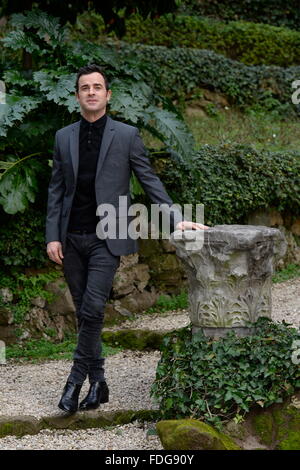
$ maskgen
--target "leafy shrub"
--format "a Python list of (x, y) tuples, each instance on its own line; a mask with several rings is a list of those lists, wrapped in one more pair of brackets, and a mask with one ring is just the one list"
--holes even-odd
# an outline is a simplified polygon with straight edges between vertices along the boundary
[(182, 0), (179, 11), (191, 14), (226, 20), (243, 20), (280, 26), (285, 26), (294, 29), (299, 30), (300, 26), (300, 13), (298, 0), (235, 0)]
[(299, 52), (300, 40), (300, 33), (289, 29), (255, 23), (238, 21), (225, 22), (194, 16), (188, 16), (168, 14), (154, 19), (149, 18), (145, 20), (137, 14), (131, 16), (126, 22), (126, 34), (122, 39), (127, 42), (148, 45), (159, 45), (169, 47), (184, 47), (210, 50), (249, 65), (259, 65), (257, 64), (288, 66), (300, 64)]
[(191, 417), (203, 420), (217, 426), (229, 419), (240, 416), (256, 406), (267, 407), (274, 403), (279, 403), (300, 388), (300, 366), (292, 361), (295, 344), (300, 338), (300, 332), (284, 323), (278, 324), (266, 318), (261, 318), (254, 324), (255, 332), (252, 336), (238, 337), (232, 331), (224, 338), (217, 340), (207, 339), (201, 331), (193, 335), (190, 326), (184, 328), (177, 332), (168, 334), (163, 341), (161, 358), (157, 366), (156, 379), (151, 388), (151, 394), (158, 401), (164, 419)]
[[(44, 289), (46, 283), (53, 281), (58, 278), (61, 274), (58, 270), (53, 270), (48, 272), (40, 273), (34, 276), (28, 276), (22, 273), (15, 271), (7, 275), (0, 273), (0, 283), (1, 287), (8, 287), (11, 291), (13, 295), (13, 302), (8, 306), (13, 314), (13, 319), (15, 323), (21, 323), (31, 307), (31, 299), (38, 297), (41, 297), (50, 302), (55, 299), (55, 294)], [(6, 306), (0, 295), (0, 306)]]
[(46, 253), (45, 240), (44, 238), (45, 212), (37, 211), (34, 207), (15, 217), (2, 215), (6, 218), (6, 223), (0, 226), (0, 240), (1, 262), (1, 271), (6, 267), (18, 266), (39, 268), (45, 265), (48, 259)]
[(0, 171), (0, 203), (8, 214), (14, 214), (23, 211), (34, 201), (39, 191), (46, 193), (47, 184), (41, 187), (38, 183), (40, 174), (46, 172), (50, 177), (49, 158), (52, 152), (55, 131), (79, 119), (79, 107), (75, 97), (75, 79), (78, 68), (89, 63), (97, 62), (105, 70), (110, 81), (113, 92), (109, 112), (116, 118), (141, 128), (145, 128), (173, 150), (187, 156), (193, 147), (193, 138), (182, 118), (167, 101), (152, 89), (151, 83), (145, 84), (145, 63), (132, 52), (124, 57), (117, 49), (107, 45), (97, 45), (87, 41), (68, 42), (67, 29), (60, 25), (58, 18), (54, 18), (39, 10), (33, 10), (22, 14), (12, 15), (9, 32), (0, 41), (6, 51), (10, 51), (16, 61), (0, 63), (0, 74), (6, 85), (6, 103), (0, 105)]
[(143, 58), (144, 64), (151, 63), (151, 69), (147, 68), (145, 72), (145, 78), (147, 82), (151, 82), (156, 91), (167, 96), (172, 99), (187, 99), (193, 94), (194, 90), (200, 87), (207, 88), (226, 95), (231, 103), (243, 107), (250, 104), (260, 104), (264, 107), (272, 98), (272, 109), (276, 103), (281, 107), (281, 115), (286, 118), (300, 113), (300, 106), (292, 103), (291, 98), (294, 91), (291, 84), (300, 78), (300, 66), (285, 68), (274, 66), (249, 66), (217, 54), (211, 51), (177, 47), (172, 49), (162, 46), (150, 46), (139, 44), (128, 44), (123, 41), (120, 45), (120, 51), (124, 57), (134, 51), (139, 56)]
[(300, 194), (299, 190), (300, 160), (300, 154), (296, 152), (280, 152), (258, 151), (249, 146), (224, 144), (216, 147), (205, 145), (198, 150), (189, 164), (182, 160), (173, 161), (163, 158), (158, 166), (167, 190), (174, 201), (180, 204), (204, 204), (206, 224), (230, 224), (240, 222), (256, 209), (273, 207), (280, 211), (289, 211), (295, 215), (300, 214)]

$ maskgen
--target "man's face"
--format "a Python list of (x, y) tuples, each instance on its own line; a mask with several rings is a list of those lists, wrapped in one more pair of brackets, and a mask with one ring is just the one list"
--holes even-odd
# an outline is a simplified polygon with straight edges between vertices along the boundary
[(95, 113), (104, 114), (106, 110), (106, 106), (111, 94), (110, 90), (107, 91), (105, 87), (105, 82), (103, 76), (97, 72), (92, 73), (83, 75), (79, 78), (78, 88), (78, 92), (76, 92), (76, 97), (80, 105), (82, 110), (86, 113), (94, 112)]

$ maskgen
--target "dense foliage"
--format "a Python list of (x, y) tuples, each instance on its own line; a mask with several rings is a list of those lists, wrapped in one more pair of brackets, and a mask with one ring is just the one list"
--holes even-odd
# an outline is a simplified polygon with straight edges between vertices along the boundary
[(243, 107), (257, 103), (262, 105), (267, 111), (276, 108), (286, 118), (300, 112), (300, 106), (292, 103), (292, 94), (296, 91), (292, 86), (293, 82), (299, 79), (300, 73), (300, 66), (284, 68), (275, 66), (248, 66), (239, 62), (229, 59), (210, 51), (187, 48), (176, 48), (170, 49), (163, 46), (145, 46), (141, 44), (128, 44), (123, 42), (120, 47), (124, 57), (133, 51), (143, 58), (144, 63), (151, 63), (152, 67), (150, 73), (148, 68), (146, 72), (146, 82), (152, 82), (156, 90), (173, 99), (188, 99), (199, 86), (225, 94), (231, 103)]
[[(0, 105), (0, 173), (1, 249), (7, 253), (2, 258), (3, 266), (42, 266), (45, 259), (43, 236), (44, 217), (46, 212), (46, 191), (51, 169), (51, 157), (55, 130), (79, 119), (79, 112), (74, 96), (74, 82), (76, 69), (89, 62), (96, 62), (103, 66), (110, 80), (113, 93), (110, 114), (118, 119), (148, 130), (162, 141), (166, 167), (160, 175), (174, 201), (180, 203), (204, 203), (206, 223), (233, 223), (241, 220), (253, 209), (272, 206), (299, 214), (299, 154), (257, 152), (249, 147), (203, 147), (195, 154), (191, 136), (171, 100), (190, 99), (200, 86), (226, 94), (230, 102), (243, 107), (257, 103), (270, 111), (276, 109), (286, 117), (300, 108), (290, 103), (291, 83), (299, 77), (300, 67), (287, 68), (258, 66), (247, 66), (211, 52), (187, 48), (166, 48), (110, 42), (98, 45), (85, 40), (69, 41), (69, 29), (61, 26), (58, 19), (35, 10), (13, 16), (0, 53), (0, 75), (5, 81), (7, 91), (6, 105)], [(135, 178), (131, 180), (132, 193), (140, 194), (141, 190)], [(29, 62), (30, 68), (24, 68), (24, 52)], [(14, 218), (15, 213), (23, 215)]]
[[(0, 282), (2, 288), (9, 288), (13, 298), (12, 302), (9, 305), (9, 310), (12, 315), (13, 323), (21, 324), (32, 306), (31, 299), (39, 297), (43, 298), (47, 301), (50, 302), (55, 299), (55, 294), (45, 289), (45, 285), (50, 282), (55, 280), (61, 276), (61, 273), (57, 270), (53, 269), (43, 273), (39, 273), (36, 275), (29, 276), (14, 269), (10, 275), (6, 275), (0, 272)], [(2, 296), (0, 296), (0, 309), (2, 306), (5, 310), (8, 306), (2, 299)], [(21, 331), (21, 329), (16, 331)]]
[(45, 238), (45, 220), (46, 216), (45, 201), (40, 201), (39, 208), (37, 204), (31, 205), (28, 210), (15, 216), (6, 214), (3, 210), (1, 214), (0, 239), (0, 248), (1, 256), (0, 273), (6, 267), (12, 270), (16, 267), (25, 268), (23, 267), (39, 268), (43, 267), (48, 260), (46, 253)]
[(132, 15), (126, 22), (126, 34), (123, 38), (124, 42), (139, 43), (146, 45), (160, 45), (168, 47), (186, 47), (209, 50), (224, 55), (229, 58), (251, 65), (263, 64), (268, 65), (277, 65), (285, 67), (300, 64), (299, 50), (300, 42), (300, 33), (289, 29), (254, 23), (237, 21), (232, 21), (228, 23), (194, 16), (173, 15), (169, 14), (160, 17), (143, 19), (140, 15)]
[(280, 26), (285, 26), (294, 29), (299, 30), (300, 24), (300, 12), (298, 0), (205, 0), (183, 0), (181, 7), (181, 11), (186, 13), (226, 20), (243, 20)]
[(300, 153), (292, 152), (280, 152), (258, 151), (249, 146), (224, 144), (216, 147), (205, 145), (200, 148), (195, 154), (192, 161), (188, 166), (184, 160), (173, 162), (166, 158), (156, 165), (173, 200), (181, 204), (188, 203), (193, 204), (200, 203), (204, 204), (206, 224), (230, 224), (239, 222), (246, 223), (245, 219), (250, 212), (256, 209), (274, 207), (280, 211), (287, 211), (295, 216), (300, 213)]
[(86, 11), (94, 11), (101, 15), (106, 26), (106, 32), (113, 30), (121, 38), (125, 32), (125, 18), (137, 10), (143, 17), (160, 15), (169, 12), (175, 11), (177, 7), (177, 0), (153, 0), (149, 2), (146, 0), (111, 0), (108, 2), (93, 0), (74, 0), (71, 2), (62, 2), (59, 0), (14, 0), (13, 2), (8, 0), (2, 0), (0, 8), (0, 17), (17, 13), (22, 13), (25, 9), (29, 10), (33, 7), (39, 7), (48, 14), (55, 16), (59, 15), (63, 24), (67, 22), (75, 23), (79, 14)]
[(284, 398), (294, 393), (300, 386), (300, 371), (299, 360), (292, 360), (295, 350), (295, 345), (299, 344), (300, 332), (284, 323), (275, 323), (266, 318), (261, 318), (254, 324), (255, 330), (253, 336), (239, 337), (232, 331), (224, 338), (217, 340), (208, 339), (201, 331), (192, 334), (190, 325), (180, 331), (169, 333), (163, 342), (161, 359), (158, 364), (155, 381), (152, 386), (151, 393), (158, 401), (164, 419), (191, 417), (205, 421), (218, 426), (223, 422), (234, 417), (238, 419), (255, 406), (267, 407), (274, 403), (282, 402)]
[[(0, 177), (0, 203), (8, 214), (14, 214), (23, 211), (33, 202), (38, 194), (45, 192), (46, 186), (41, 183), (41, 176), (46, 171), (50, 173), (48, 162), (51, 158), (55, 131), (79, 119), (79, 108), (74, 96), (76, 72), (80, 66), (95, 62), (104, 68), (110, 81), (113, 93), (110, 106), (110, 115), (140, 128), (145, 128), (161, 140), (163, 145), (188, 158), (193, 148), (193, 140), (190, 132), (172, 103), (162, 97), (152, 89), (151, 83), (145, 83), (145, 70), (147, 66), (134, 53), (124, 56), (111, 46), (98, 46), (88, 41), (68, 42), (67, 29), (62, 27), (57, 19), (37, 10), (22, 14), (12, 15), (11, 28), (2, 41), (6, 50), (11, 50), (10, 62), (4, 61), (0, 66), (1, 77), (6, 83), (6, 104), (1, 104), (0, 121), (0, 167), (3, 171)], [(25, 60), (31, 67), (23, 68), (24, 50), (31, 60)], [(133, 192), (136, 185), (136, 180), (132, 184)]]

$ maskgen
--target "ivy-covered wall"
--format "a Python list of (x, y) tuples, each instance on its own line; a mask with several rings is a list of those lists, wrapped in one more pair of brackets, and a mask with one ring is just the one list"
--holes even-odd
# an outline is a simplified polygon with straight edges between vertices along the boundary
[(299, 80), (300, 74), (300, 66), (289, 67), (285, 68), (276, 66), (248, 66), (237, 61), (232, 60), (211, 51), (187, 48), (169, 48), (162, 46), (150, 46), (139, 44), (128, 44), (124, 42), (119, 44), (120, 52), (124, 56), (136, 53), (138, 57), (142, 57), (145, 64), (151, 64), (151, 70), (147, 69), (144, 74), (147, 82), (151, 83), (155, 90), (173, 99), (187, 99), (197, 87), (203, 87), (225, 94), (231, 103), (243, 108), (247, 105), (259, 103), (267, 110), (276, 107), (281, 114), (286, 118), (300, 113), (300, 106), (292, 103), (292, 94), (297, 90), (291, 86), (294, 81)]

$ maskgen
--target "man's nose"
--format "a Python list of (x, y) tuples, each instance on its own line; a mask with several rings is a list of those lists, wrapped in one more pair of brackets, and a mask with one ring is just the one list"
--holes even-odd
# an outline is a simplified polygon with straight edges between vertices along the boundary
[(91, 88), (89, 88), (88, 93), (89, 95), (94, 94), (94, 90), (91, 86)]

